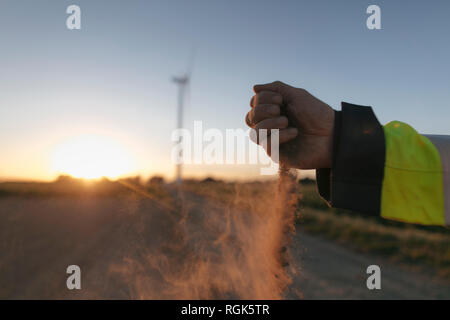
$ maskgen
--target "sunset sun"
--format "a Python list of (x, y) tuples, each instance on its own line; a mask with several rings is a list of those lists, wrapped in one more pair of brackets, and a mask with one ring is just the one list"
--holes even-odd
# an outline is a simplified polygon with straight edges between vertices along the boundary
[(67, 174), (77, 178), (93, 179), (102, 177), (115, 178), (128, 174), (133, 170), (132, 159), (126, 148), (116, 141), (108, 137), (93, 135), (81, 135), (63, 142), (55, 148), (52, 158), (52, 167), (53, 171), (59, 174)]

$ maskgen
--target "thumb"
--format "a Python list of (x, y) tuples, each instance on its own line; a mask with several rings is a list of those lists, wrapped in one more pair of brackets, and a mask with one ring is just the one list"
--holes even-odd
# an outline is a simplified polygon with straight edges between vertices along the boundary
[(254, 92), (257, 93), (261, 92), (262, 91), (269, 91), (276, 92), (280, 94), (282, 94), (287, 90), (285, 89), (290, 88), (290, 86), (280, 81), (274, 81), (274, 82), (266, 84), (262, 84), (256, 85), (253, 87)]

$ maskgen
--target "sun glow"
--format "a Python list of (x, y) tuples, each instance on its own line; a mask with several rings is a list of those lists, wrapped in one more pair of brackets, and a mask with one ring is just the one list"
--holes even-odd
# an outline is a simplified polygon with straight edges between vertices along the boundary
[(77, 178), (82, 178), (93, 179), (102, 177), (115, 178), (131, 173), (133, 169), (132, 158), (126, 148), (116, 141), (108, 137), (93, 135), (84, 135), (73, 138), (62, 143), (56, 147), (52, 157), (52, 167), (53, 171), (59, 174), (68, 174)]

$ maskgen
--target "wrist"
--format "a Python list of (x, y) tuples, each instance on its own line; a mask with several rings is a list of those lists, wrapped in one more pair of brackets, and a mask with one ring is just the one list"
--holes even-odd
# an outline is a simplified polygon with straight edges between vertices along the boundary
[(318, 168), (331, 168), (333, 167), (335, 150), (338, 143), (337, 139), (339, 138), (340, 122), (340, 112), (335, 110), (331, 109), (326, 123), (328, 123), (327, 128), (328, 132), (323, 142), (323, 148), (322, 155), (315, 167)]
[(333, 110), (333, 125), (331, 142), (329, 158), (330, 164), (329, 168), (333, 168), (335, 165), (337, 151), (339, 144), (341, 130), (342, 122), (342, 115), (341, 111)]

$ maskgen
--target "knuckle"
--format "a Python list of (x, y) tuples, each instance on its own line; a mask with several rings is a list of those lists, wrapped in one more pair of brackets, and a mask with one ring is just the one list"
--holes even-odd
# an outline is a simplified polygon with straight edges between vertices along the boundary
[(266, 91), (262, 91), (257, 95), (255, 100), (253, 104), (253, 106), (260, 105), (279, 105), (281, 104), (283, 99), (281, 94), (277, 93), (278, 92)]
[(283, 83), (281, 81), (277, 80), (273, 82), (274, 85), (279, 87), (283, 85)]
[(296, 88), (297, 93), (300, 95), (307, 95), (308, 93), (308, 91), (306, 89), (302, 88)]
[(267, 104), (263, 104), (257, 106), (253, 108), (251, 112), (250, 119), (254, 124), (261, 121), (279, 116), (280, 112), (280, 110), (279, 106), (275, 105)]
[(255, 125), (255, 130), (257, 130), (258, 134), (258, 135), (263, 134), (264, 134), (265, 131), (263, 130), (267, 130), (267, 129), (270, 125), (270, 121), (272, 121), (267, 119), (262, 121), (261, 121), (256, 124)]
[(258, 123), (254, 126), (254, 128), (256, 131), (258, 136), (259, 136), (260, 130), (263, 129), (263, 124), (260, 122)]
[(250, 114), (249, 116), (250, 112), (246, 114), (245, 119), (246, 124), (251, 127)]
[(259, 93), (255, 95), (252, 102), (253, 102), (253, 108), (257, 107), (259, 104), (260, 99), (261, 95), (260, 93)]
[(249, 119), (252, 126), (256, 125), (257, 121), (257, 109), (255, 108), (253, 109), (249, 112)]

